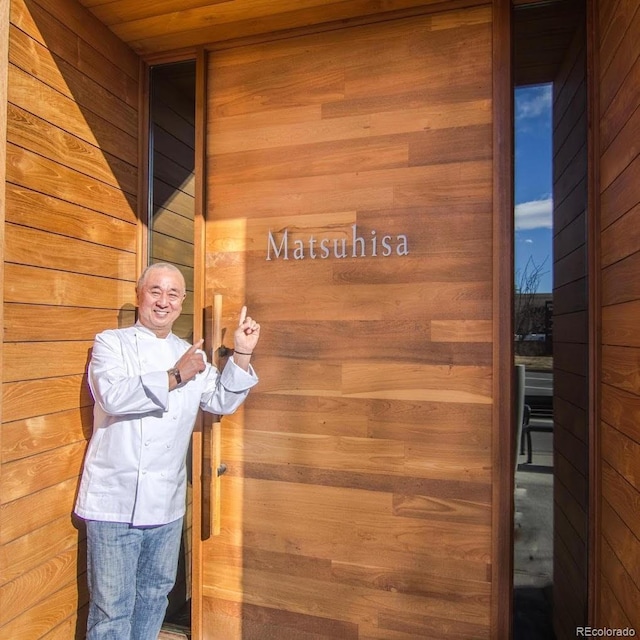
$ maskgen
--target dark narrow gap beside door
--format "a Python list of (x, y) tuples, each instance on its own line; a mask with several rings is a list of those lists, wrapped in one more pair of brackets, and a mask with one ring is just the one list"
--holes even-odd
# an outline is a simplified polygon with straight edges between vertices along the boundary
[[(174, 333), (192, 342), (194, 330), (195, 163), (195, 60), (151, 66), (149, 77), (149, 120), (148, 263), (169, 262), (179, 267), (185, 277), (187, 292), (182, 314), (174, 326)], [(192, 474), (189, 466), (187, 506), (178, 574), (175, 586), (170, 595), (163, 633), (172, 638), (188, 637), (190, 630), (191, 572), (192, 547), (191, 542), (192, 520)], [(191, 458), (190, 453), (187, 458), (188, 466)]]
[[(514, 639), (573, 638), (576, 627), (587, 622), (588, 530), (588, 366), (587, 193), (586, 8), (584, 0), (558, 0), (554, 2), (534, 2), (516, 7), (513, 15), (514, 65), (514, 91), (547, 85), (551, 120), (551, 191), (547, 197), (515, 199), (517, 230), (519, 213), (534, 216), (545, 205), (551, 216), (549, 262), (545, 264), (540, 256), (529, 267), (535, 277), (536, 265), (552, 272), (552, 284), (547, 296), (547, 287), (537, 288), (541, 281), (514, 278), (516, 288), (524, 288), (524, 303), (514, 309), (514, 317), (529, 305), (533, 323), (524, 324), (515, 351), (529, 365), (525, 383), (525, 401), (533, 411), (529, 414), (532, 455), (529, 459), (527, 438), (518, 443), (516, 472), (514, 568)], [(531, 223), (531, 230), (515, 237), (514, 242), (540, 241), (533, 231), (536, 223)], [(534, 358), (538, 351), (551, 358), (550, 368)], [(535, 387), (551, 387), (551, 394)], [(516, 139), (516, 174), (519, 149)]]

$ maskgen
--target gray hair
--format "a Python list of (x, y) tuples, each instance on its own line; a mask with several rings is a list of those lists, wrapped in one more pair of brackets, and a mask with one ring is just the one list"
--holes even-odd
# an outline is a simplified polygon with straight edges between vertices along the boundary
[(143, 271), (138, 280), (136, 286), (136, 291), (140, 292), (150, 272), (160, 269), (171, 271), (179, 275), (183, 283), (183, 288), (186, 289), (186, 286), (184, 276), (178, 267), (170, 263), (164, 262), (158, 262), (147, 266)]

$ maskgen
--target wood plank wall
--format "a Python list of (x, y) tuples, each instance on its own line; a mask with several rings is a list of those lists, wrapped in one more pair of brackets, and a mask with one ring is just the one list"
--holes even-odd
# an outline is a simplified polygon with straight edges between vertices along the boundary
[(578, 27), (553, 86), (554, 96), (553, 106), (554, 290), (553, 344), (554, 356), (554, 562), (553, 572), (554, 594), (554, 625), (558, 639), (574, 639), (576, 627), (587, 623), (589, 438), (588, 421), (589, 346), (588, 341), (587, 214), (587, 130), (586, 41), (584, 20), (578, 20)]
[[(204, 638), (357, 639), (490, 638), (492, 541), (492, 366), (492, 228), (492, 13), (489, 6), (348, 29), (211, 53), (208, 81), (207, 299), (220, 292), (225, 300), (223, 319), (231, 331), (243, 301), (262, 324), (263, 336), (254, 359), (261, 381), (243, 410), (222, 421), (222, 459), (230, 468), (222, 480), (222, 532), (204, 547)], [(294, 242), (324, 237), (346, 242), (351, 254), (353, 224), (361, 237), (407, 234), (411, 251), (408, 256), (340, 258), (293, 258)], [(289, 259), (266, 259), (270, 229), (280, 239), (289, 229)]]
[[(4, 224), (6, 212), (6, 184), (5, 180), (6, 170), (6, 148), (7, 110), (4, 106), (7, 102), (8, 81), (7, 83), (8, 68), (9, 26), (10, 5), (9, 0), (0, 0), (0, 243), (0, 252), (2, 256), (0, 263), (0, 294), (4, 289)], [(0, 342), (0, 370), (2, 372), (4, 352), (2, 344)], [(0, 321), (4, 327), (4, 308), (0, 305)], [(0, 425), (0, 453), (2, 450), (2, 429)], [(2, 458), (0, 454), (0, 484), (2, 475)], [(2, 553), (0, 551), (0, 567), (4, 566)], [(2, 414), (2, 397), (0, 393), (0, 418)], [(0, 546), (2, 533), (2, 521), (0, 517)]]
[(640, 137), (640, 5), (632, 0), (604, 0), (599, 3), (599, 64), (596, 70), (599, 89), (600, 205), (602, 314), (601, 412), (599, 430), (601, 453), (601, 512), (599, 616), (598, 625), (616, 628), (631, 627), (640, 632), (640, 445), (640, 379), (638, 375), (638, 363), (640, 359), (640, 173), (640, 158), (638, 144)]
[(152, 262), (166, 261), (178, 266), (185, 277), (187, 288), (187, 298), (183, 305), (183, 311), (174, 328), (175, 334), (192, 341), (193, 325), (194, 242), (195, 188), (194, 168), (195, 156), (195, 105), (194, 62), (156, 66), (152, 71), (152, 131), (154, 144), (153, 151), (153, 214), (149, 224), (151, 233), (149, 252)]
[(86, 595), (83, 533), (71, 516), (81, 464), (91, 426), (91, 400), (84, 374), (93, 336), (102, 329), (132, 324), (134, 317), (134, 284), (137, 268), (138, 59), (74, 0), (12, 0), (10, 20), (4, 287), (3, 399), (0, 499), (0, 637), (17, 639), (70, 638), (82, 633)]

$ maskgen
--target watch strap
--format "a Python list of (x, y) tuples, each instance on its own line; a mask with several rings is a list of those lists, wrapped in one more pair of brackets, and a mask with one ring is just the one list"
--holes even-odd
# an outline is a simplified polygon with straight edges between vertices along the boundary
[(168, 373), (174, 377), (178, 385), (182, 384), (182, 380), (179, 369), (176, 367), (169, 369)]

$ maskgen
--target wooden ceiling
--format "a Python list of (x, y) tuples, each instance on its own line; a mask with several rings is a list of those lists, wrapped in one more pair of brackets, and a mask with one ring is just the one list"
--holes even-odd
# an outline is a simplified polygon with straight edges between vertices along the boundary
[[(424, 10), (425, 6), (442, 4), (440, 0), (186, 0), (78, 0), (137, 53), (147, 56), (174, 50), (189, 49), (202, 45), (213, 47), (224, 41), (259, 36), (266, 33), (301, 30), (321, 24), (336, 25), (366, 20), (375, 15), (410, 15)], [(457, 6), (485, 4), (487, 0), (458, 0)]]
[[(407, 16), (431, 10), (441, 10), (447, 5), (441, 0), (78, 0), (138, 54), (151, 58), (170, 52), (193, 49), (199, 46), (215, 48), (230, 40), (259, 38), (268, 33), (294, 34), (321, 25), (332, 28), (378, 19)], [(514, 7), (514, 67), (516, 84), (527, 84), (548, 81), (553, 78), (558, 65), (569, 44), (579, 16), (584, 12), (585, 0), (511, 0)], [(453, 0), (456, 7), (486, 4), (486, 0)]]

